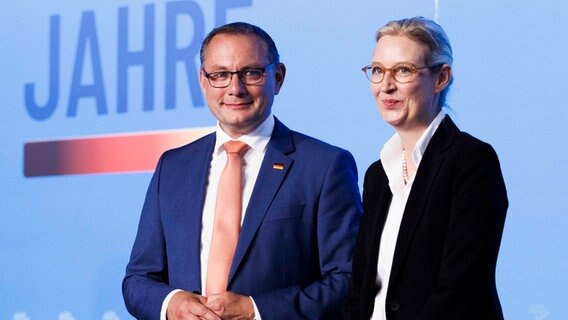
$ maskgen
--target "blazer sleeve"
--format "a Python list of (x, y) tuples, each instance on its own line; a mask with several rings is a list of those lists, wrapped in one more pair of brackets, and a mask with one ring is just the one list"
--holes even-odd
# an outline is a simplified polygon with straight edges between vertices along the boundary
[(461, 153), (453, 155), (449, 161), (454, 168), (444, 168), (454, 173), (447, 176), (451, 187), (450, 194), (444, 195), (450, 198), (450, 205), (448, 226), (444, 244), (438, 282), (417, 319), (496, 319), (497, 310), (501, 310), (495, 286), (494, 274), (508, 203), (506, 191), (498, 158), (492, 147), (488, 144), (480, 142), (462, 149)]
[(129, 312), (138, 319), (159, 319), (162, 303), (168, 293), (175, 289), (167, 285), (167, 274), (165, 242), (160, 216), (159, 201), (159, 182), (163, 159), (162, 155), (158, 164), (149, 186), (141, 215), (137, 234), (126, 270), (126, 274), (122, 284), (122, 288), (125, 304)]
[(263, 319), (336, 319), (341, 317), (341, 305), (347, 296), (348, 284), (351, 273), (351, 263), (354, 244), (359, 225), (362, 210), (359, 191), (357, 183), (357, 171), (354, 159), (350, 153), (340, 149), (329, 163), (322, 184), (321, 193), (315, 194), (317, 203), (317, 217), (316, 226), (317, 251), (312, 254), (318, 255), (320, 273), (319, 278), (305, 286), (299, 285), (291, 286), (275, 291), (252, 295)]

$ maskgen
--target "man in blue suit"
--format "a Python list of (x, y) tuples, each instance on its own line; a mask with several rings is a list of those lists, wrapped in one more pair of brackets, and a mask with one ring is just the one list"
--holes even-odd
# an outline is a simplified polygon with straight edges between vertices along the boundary
[[(284, 81), (286, 70), (279, 58), (275, 43), (261, 28), (245, 23), (233, 23), (215, 29), (204, 39), (201, 50), (200, 84), (211, 111), (218, 121), (215, 132), (185, 146), (165, 152), (160, 159), (148, 190), (130, 260), (123, 283), (123, 294), (128, 311), (138, 319), (261, 319), (332, 319), (340, 317), (340, 307), (346, 296), (351, 270), (351, 258), (361, 212), (356, 166), (353, 157), (346, 151), (289, 129), (272, 115), (271, 106)], [(224, 292), (216, 293), (205, 292), (218, 182), (227, 158), (222, 144), (230, 140), (239, 140), (250, 146), (244, 155), (241, 228)]]

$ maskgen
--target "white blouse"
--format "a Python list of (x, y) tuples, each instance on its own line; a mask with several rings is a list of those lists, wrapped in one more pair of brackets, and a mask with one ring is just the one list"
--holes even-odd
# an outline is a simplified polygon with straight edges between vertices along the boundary
[[(376, 281), (382, 287), (375, 298), (374, 311), (371, 320), (386, 320), (386, 301), (387, 293), (396, 243), (407, 200), (413, 184), (414, 176), (410, 178), (407, 184), (404, 183), (402, 163), (402, 155), (403, 147), (399, 136), (396, 132), (385, 144), (380, 153), (381, 162), (389, 181), (389, 186), (393, 195), (389, 210), (382, 233), (380, 242)], [(428, 127), (417, 142), (411, 154), (411, 160), (417, 169), (428, 144), (440, 124), (447, 113), (442, 109)]]

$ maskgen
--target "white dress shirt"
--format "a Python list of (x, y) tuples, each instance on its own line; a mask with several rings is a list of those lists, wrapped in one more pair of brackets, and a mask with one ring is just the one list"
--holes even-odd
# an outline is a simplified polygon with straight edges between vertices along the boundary
[[(377, 271), (377, 282), (382, 286), (375, 298), (374, 310), (371, 320), (386, 320), (386, 298), (397, 239), (407, 200), (414, 180), (414, 175), (406, 185), (404, 182), (402, 164), (402, 155), (403, 147), (399, 136), (396, 132), (385, 144), (380, 153), (381, 162), (389, 181), (389, 187), (393, 195), (381, 237), (379, 252)], [(442, 109), (428, 127), (417, 142), (411, 154), (411, 160), (418, 170), (419, 165), (427, 146), (439, 125), (447, 113)]]
[[(205, 283), (207, 276), (207, 267), (213, 229), (217, 189), (221, 173), (227, 161), (227, 154), (222, 146), (224, 143), (233, 139), (223, 131), (217, 122), (216, 135), (216, 140), (209, 169), (208, 181), (202, 217), (201, 248), (200, 256), (201, 262), (201, 280), (203, 291), (206, 288)], [(251, 148), (244, 154), (243, 190), (241, 225), (244, 218), (247, 207), (266, 152), (266, 148), (272, 134), (275, 124), (274, 116), (271, 113), (262, 124), (249, 134), (241, 136), (237, 140), (244, 142)], [(165, 320), (167, 308), (172, 295), (181, 290), (173, 290), (163, 301), (160, 320)], [(261, 319), (256, 305), (251, 297), (255, 312), (255, 319)], [(206, 291), (202, 294), (206, 295)]]

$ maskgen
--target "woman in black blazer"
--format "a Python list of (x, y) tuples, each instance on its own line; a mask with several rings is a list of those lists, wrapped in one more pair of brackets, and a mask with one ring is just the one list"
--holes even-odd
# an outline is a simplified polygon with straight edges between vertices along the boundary
[(365, 176), (363, 196), (364, 212), (355, 250), (349, 296), (344, 306), (345, 319), (371, 319), (486, 320), (503, 318), (495, 283), (495, 269), (508, 203), (505, 187), (497, 155), (491, 146), (459, 130), (444, 110), (446, 96), (453, 79), (451, 65), (453, 61), (451, 47), (445, 33), (439, 25), (429, 19), (415, 17), (390, 22), (379, 30), (372, 63), (362, 69), (369, 79), (380, 112), (385, 121), (395, 129), (396, 133), (382, 148), (379, 160), (369, 167)]

